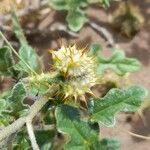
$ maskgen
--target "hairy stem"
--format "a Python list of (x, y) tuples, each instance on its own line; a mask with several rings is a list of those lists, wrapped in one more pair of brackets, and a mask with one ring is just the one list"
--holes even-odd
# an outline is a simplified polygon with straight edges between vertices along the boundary
[(1, 141), (8, 137), (19, 130), (24, 124), (28, 121), (32, 122), (32, 120), (41, 109), (48, 101), (50, 97), (51, 97), (55, 94), (58, 89), (58, 87), (54, 86), (53, 86), (49, 92), (47, 94), (43, 95), (43, 97), (35, 102), (31, 107), (28, 115), (24, 117), (22, 117), (18, 119), (10, 125), (6, 127), (1, 130), (0, 131), (0, 141)]
[(7, 137), (8, 137), (12, 134), (16, 132), (25, 124), (26, 120), (26, 118), (24, 117), (20, 117), (22, 118), (17, 119), (15, 122), (8, 126), (4, 128), (0, 131), (0, 141), (6, 138)]
[(33, 150), (40, 150), (38, 145), (36, 139), (33, 129), (31, 121), (27, 121), (29, 120), (26, 121), (27, 129), (31, 143)]

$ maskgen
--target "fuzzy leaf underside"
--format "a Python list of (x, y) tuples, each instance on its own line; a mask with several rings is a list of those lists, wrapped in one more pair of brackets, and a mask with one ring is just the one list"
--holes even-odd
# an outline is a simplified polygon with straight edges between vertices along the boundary
[(132, 86), (130, 87), (122, 90), (118, 89), (113, 89), (108, 92), (105, 97), (95, 99), (95, 102), (93, 110), (91, 114), (91, 119), (102, 124), (106, 126), (113, 126), (115, 123), (115, 116), (118, 112), (122, 111), (129, 112), (133, 112), (137, 110), (137, 109), (141, 104), (144, 99), (147, 95), (147, 93), (148, 93), (146, 89), (140, 86)]
[(139, 61), (133, 58), (129, 58), (125, 57), (125, 55), (123, 51), (115, 51), (111, 57), (109, 58), (98, 57), (98, 64), (97, 71), (98, 73), (102, 73), (103, 71), (107, 69), (111, 69), (115, 71), (118, 75), (123, 75), (128, 72), (134, 72), (139, 70), (141, 65)]
[(97, 133), (93, 130), (91, 129), (88, 123), (80, 120), (79, 111), (77, 108), (65, 105), (63, 105), (56, 108), (55, 116), (56, 116), (57, 127), (58, 131), (63, 132), (61, 133), (67, 134), (68, 140), (64, 147), (65, 150), (71, 150), (69, 149), (76, 150), (92, 150), (90, 149), (96, 150), (99, 148), (99, 144), (98, 137)]

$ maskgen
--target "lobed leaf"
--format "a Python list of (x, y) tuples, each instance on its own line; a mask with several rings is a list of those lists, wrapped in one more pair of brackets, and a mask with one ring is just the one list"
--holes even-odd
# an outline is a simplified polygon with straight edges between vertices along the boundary
[(132, 86), (127, 89), (122, 90), (118, 89), (113, 89), (108, 92), (105, 97), (101, 98), (97, 98), (95, 99), (95, 103), (93, 109), (93, 110), (91, 113), (91, 119), (107, 126), (113, 126), (115, 123), (115, 116), (118, 112), (123, 111), (133, 112), (137, 110), (137, 109), (141, 104), (144, 99), (147, 95), (147, 93), (148, 93), (146, 89), (140, 86)]
[(12, 110), (13, 115), (17, 117), (24, 114), (28, 109), (28, 107), (23, 104), (23, 101), (26, 96), (26, 91), (23, 83), (20, 82), (16, 84), (13, 89), (9, 97), (8, 96), (8, 101), (11, 107), (11, 112)]
[(140, 68), (140, 62), (138, 60), (131, 58), (129, 58), (125, 57), (125, 55), (123, 51), (115, 51), (111, 57), (109, 58), (98, 57), (98, 62), (97, 71), (98, 73), (102, 73), (104, 70), (108, 69), (112, 69), (119, 75), (123, 75), (128, 72), (134, 72), (139, 70)]
[(79, 9), (75, 9), (77, 10), (69, 11), (66, 19), (66, 20), (70, 29), (75, 32), (79, 31), (83, 26), (86, 21), (86, 18), (84, 12)]
[(54, 9), (59, 10), (66, 10), (68, 13), (66, 18), (67, 24), (68, 22), (68, 26), (72, 31), (76, 32), (80, 30), (86, 21), (86, 17), (83, 9), (82, 8), (86, 6), (87, 6), (88, 2), (88, 0), (73, 0), (69, 1), (63, 0), (53, 0), (49, 2), (51, 3), (50, 4)]

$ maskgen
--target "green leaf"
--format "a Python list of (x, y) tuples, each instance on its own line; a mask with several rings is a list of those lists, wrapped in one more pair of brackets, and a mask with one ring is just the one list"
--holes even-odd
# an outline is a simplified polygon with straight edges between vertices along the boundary
[[(37, 73), (41, 72), (41, 62), (39, 58), (34, 49), (30, 46), (29, 46), (27, 41), (24, 35), (18, 20), (16, 14), (15, 10), (13, 10), (12, 13), (13, 29), (16, 35), (16, 36), (21, 44), (21, 48), (19, 50), (19, 56), (25, 61), (20, 60), (18, 64), (16, 65), (16, 69), (23, 72), (28, 74), (32, 74), (31, 70), (33, 70), (33, 72), (37, 72)], [(30, 68), (28, 67), (29, 65), (30, 67)]]
[(104, 8), (108, 8), (110, 5), (110, 0), (100, 0), (100, 2)]
[(66, 20), (70, 29), (75, 32), (79, 31), (82, 27), (86, 21), (86, 17), (83, 9), (82, 8), (87, 6), (88, 2), (88, 0), (67, 0), (69, 1), (63, 0), (51, 0), (50, 3), (50, 4), (54, 9), (59, 10), (66, 10), (68, 12)]
[[(23, 59), (31, 68), (33, 70), (38, 73), (42, 72), (41, 71), (41, 66), (40, 62), (41, 64), (39, 57), (38, 59), (38, 55), (36, 53), (30, 46), (26, 45), (25, 46), (21, 46), (21, 48), (19, 50), (19, 54)], [(20, 61), (19, 62), (16, 66), (16, 69), (24, 72), (30, 74), (32, 74), (30, 69), (23, 63), (25, 62)]]
[(27, 133), (23, 131), (20, 132), (19, 131), (15, 137), (14, 136), (13, 143), (13, 150), (31, 150), (31, 147), (29, 139)]
[(141, 104), (144, 99), (147, 95), (147, 93), (148, 93), (146, 89), (140, 86), (132, 86), (128, 88), (123, 90), (117, 89), (113, 89), (108, 92), (105, 97), (101, 98), (97, 98), (96, 97), (94, 106), (93, 111), (91, 114), (91, 119), (107, 126), (113, 126), (115, 123), (115, 116), (118, 112), (122, 111), (129, 112), (133, 112), (137, 110), (137, 109)]
[(123, 51), (115, 51), (111, 57), (110, 58), (106, 58), (100, 57), (98, 58), (98, 62), (97, 73), (101, 73), (105, 70), (108, 69), (112, 69), (119, 75), (123, 75), (128, 72), (134, 72), (139, 70), (141, 65), (140, 66), (140, 62), (138, 60), (131, 58), (129, 58), (125, 57), (125, 55)]
[(14, 146), (13, 150), (32, 150), (30, 149), (31, 147), (27, 139), (26, 138), (22, 138), (18, 144)]
[(12, 55), (11, 50), (7, 47), (2, 47), (4, 48), (0, 48), (0, 75), (9, 75), (12, 73), (10, 72), (14, 64), (13, 56)]
[(6, 99), (6, 98), (8, 95), (8, 93), (3, 94), (5, 95), (0, 95), (0, 126), (6, 126), (10, 124), (10, 122), (11, 122), (15, 119), (11, 116), (10, 116), (9, 112), (10, 114), (10, 104)]
[(75, 32), (79, 31), (83, 26), (86, 21), (86, 18), (84, 12), (79, 9), (71, 11), (70, 10), (67, 16), (66, 20), (70, 29)]
[(91, 128), (88, 123), (81, 120), (80, 119), (79, 111), (77, 108), (65, 105), (63, 105), (58, 107), (57, 106), (55, 114), (56, 116), (57, 127), (58, 131), (63, 132), (61, 133), (67, 134), (68, 138), (68, 142), (65, 144), (64, 149), (65, 150), (92, 150), (97, 150), (99, 147), (98, 134), (92, 129)]
[(89, 53), (95, 56), (98, 56), (102, 50), (102, 46), (100, 44), (96, 43), (94, 44), (92, 44), (90, 48), (90, 52)]
[(23, 83), (20, 82), (16, 84), (13, 89), (10, 96), (8, 97), (8, 101), (10, 105), (12, 110), (12, 114), (17, 117), (21, 115), (25, 115), (24, 114), (28, 109), (28, 107), (23, 104), (23, 101), (26, 96), (26, 91)]
[(121, 145), (120, 143), (121, 142), (115, 139), (110, 138), (108, 139), (102, 139), (101, 142), (101, 150), (119, 150)]
[(50, 4), (54, 9), (59, 10), (68, 10), (69, 9), (69, 5), (68, 5), (67, 1), (63, 0), (50, 0)]
[(55, 9), (58, 10), (67, 10), (67, 11), (75, 9), (74, 10), (77, 8), (86, 7), (88, 3), (88, 0), (51, 0), (49, 1), (51, 6)]
[(0, 116), (2, 116), (2, 113), (6, 110), (7, 106), (7, 104), (5, 100), (6, 99), (0, 99)]
[[(37, 142), (40, 147), (41, 150), (46, 150), (47, 149), (48, 150), (51, 148), (51, 143), (55, 135), (55, 132), (53, 131), (41, 131), (43, 130), (39, 131), (36, 130), (35, 133), (36, 138)], [(45, 149), (43, 148), (47, 148)]]

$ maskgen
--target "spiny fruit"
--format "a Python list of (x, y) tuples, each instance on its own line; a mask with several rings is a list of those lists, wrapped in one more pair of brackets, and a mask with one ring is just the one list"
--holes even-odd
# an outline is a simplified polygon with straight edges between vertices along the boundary
[(84, 97), (85, 93), (92, 93), (90, 89), (90, 88), (96, 84), (97, 84), (98, 78), (96, 74), (96, 67), (95, 58), (90, 56), (86, 50), (85, 52), (85, 49), (80, 50), (75, 45), (73, 46), (66, 47), (62, 46), (58, 51), (53, 51), (52, 54), (53, 59), (54, 63), (54, 68), (56, 72), (58, 72), (62, 78), (61, 88), (63, 93), (65, 94), (65, 98), (70, 97), (74, 97), (76, 101), (79, 98), (83, 99), (81, 100), (85, 100)]
[(129, 2), (128, 1), (126, 2), (122, 2), (124, 3), (120, 4), (119, 8), (114, 12), (110, 18), (112, 23), (114, 27), (115, 28), (121, 32), (121, 34), (123, 34), (130, 38), (136, 34), (143, 26), (144, 22), (144, 19), (140, 12), (139, 8), (136, 6), (135, 6)]

